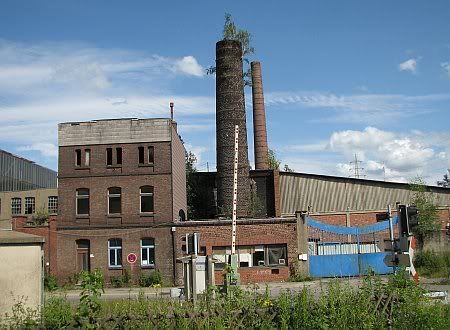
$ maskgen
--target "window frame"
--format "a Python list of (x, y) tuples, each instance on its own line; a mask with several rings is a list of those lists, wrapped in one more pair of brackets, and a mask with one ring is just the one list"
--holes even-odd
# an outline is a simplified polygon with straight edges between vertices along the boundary
[(153, 165), (154, 163), (154, 146), (148, 146), (147, 149), (148, 154), (147, 157), (147, 161), (149, 165)]
[[(86, 188), (77, 188), (76, 191), (76, 206), (75, 208), (76, 212), (76, 216), (90, 216), (90, 189)], [(84, 213), (80, 214), (79, 212), (79, 208), (78, 201), (83, 199), (87, 199), (88, 201), (88, 208), (87, 213)], [(79, 191), (82, 190), (87, 190), (87, 195), (79, 195)]]
[[(24, 214), (28, 215), (35, 214), (36, 202), (36, 201), (35, 197), (25, 197), (24, 206)], [(31, 207), (31, 212), (28, 211), (28, 208)]]
[[(108, 239), (108, 267), (111, 268), (115, 269), (119, 269), (123, 267), (123, 246), (122, 239), (120, 238), (112, 238)], [(115, 265), (111, 264), (111, 256), (110, 252), (114, 250), (114, 257), (116, 261)], [(120, 246), (111, 246), (111, 241), (114, 241), (112, 240), (120, 242)], [(121, 263), (119, 264), (118, 265), (118, 261), (119, 251), (120, 253), (120, 259)]]
[(116, 147), (116, 165), (122, 165), (123, 161), (123, 148), (121, 147)]
[[(12, 198), (11, 199), (11, 215), (21, 215), (22, 213), (22, 198), (20, 197), (14, 197)], [(18, 213), (14, 211), (16, 207), (16, 211), (18, 206), (19, 211)], [(18, 204), (14, 204), (15, 201), (19, 201), (19, 203)]]
[(82, 161), (82, 156), (81, 149), (75, 149), (75, 167), (81, 167)]
[[(154, 194), (155, 196), (154, 190), (154, 186), (146, 185), (139, 187), (139, 206), (140, 214), (153, 214), (154, 212), (155, 207), (154, 206)], [(152, 206), (151, 211), (143, 211), (142, 208), (142, 198), (145, 197), (152, 197)], [(141, 189), (145, 187), (151, 187), (152, 192), (148, 193), (143, 193)]]
[[(121, 187), (111, 187), (107, 189), (107, 214), (110, 215), (118, 215), (122, 214), (122, 200), (121, 195), (122, 197), (122, 191)], [(117, 197), (119, 198), (120, 212), (116, 213), (112, 213), (110, 207), (111, 203), (110, 202), (110, 198), (117, 198)], [(110, 190), (113, 189), (119, 189), (119, 193), (111, 193)]]
[[(143, 237), (145, 238), (141, 238), (140, 243), (141, 267), (144, 268), (155, 268), (155, 261), (156, 257), (155, 250), (155, 238), (149, 237)], [(144, 261), (143, 256), (143, 250), (146, 249), (147, 253), (147, 260), (149, 260), (150, 253), (151, 249), (153, 253), (153, 263), (151, 264), (144, 264), (143, 261)], [(144, 245), (143, 242), (145, 240), (153, 240), (153, 244), (148, 245)]]
[(84, 166), (86, 167), (90, 167), (91, 159), (91, 149), (86, 149), (84, 150), (85, 152)]
[(107, 148), (106, 149), (106, 166), (112, 166), (113, 164), (113, 148), (109, 147)]
[[(49, 214), (57, 214), (58, 212), (58, 196), (48, 196), (47, 203), (47, 210)], [(52, 205), (54, 205), (54, 207), (49, 207)]]

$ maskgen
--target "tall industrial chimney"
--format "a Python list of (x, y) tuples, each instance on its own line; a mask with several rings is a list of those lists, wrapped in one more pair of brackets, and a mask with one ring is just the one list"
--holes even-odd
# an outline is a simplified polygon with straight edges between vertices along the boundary
[(255, 170), (263, 169), (269, 169), (268, 158), (268, 149), (267, 138), (266, 121), (264, 99), (262, 79), (261, 68), (260, 62), (251, 62), (252, 84), (253, 115), (254, 144)]
[(244, 217), (248, 215), (250, 199), (250, 187), (247, 138), (245, 106), (244, 94), (242, 52), (241, 42), (232, 40), (223, 40), (216, 43), (216, 134), (217, 168), (217, 195), (219, 211), (227, 216), (231, 216), (233, 203), (233, 185), (234, 139), (235, 125), (239, 126), (238, 183), (237, 216)]

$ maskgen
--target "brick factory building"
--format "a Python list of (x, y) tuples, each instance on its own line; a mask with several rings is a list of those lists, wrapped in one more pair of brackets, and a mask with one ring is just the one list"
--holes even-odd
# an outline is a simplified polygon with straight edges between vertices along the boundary
[(181, 140), (176, 131), (176, 123), (168, 119), (119, 119), (59, 124), (59, 213), (57, 225), (58, 248), (57, 253), (58, 275), (61, 281), (82, 270), (101, 269), (107, 277), (121, 275), (126, 264), (126, 256), (131, 252), (140, 257), (136, 268), (132, 270), (133, 276), (157, 268), (166, 276), (173, 279), (174, 266), (172, 233), (170, 224), (184, 218), (186, 213), (185, 150)]

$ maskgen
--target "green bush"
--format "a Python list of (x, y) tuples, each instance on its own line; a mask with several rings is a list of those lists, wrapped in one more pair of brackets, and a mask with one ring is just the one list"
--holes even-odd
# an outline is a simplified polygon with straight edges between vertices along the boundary
[(59, 297), (50, 297), (46, 302), (43, 311), (42, 315), (43, 323), (46, 329), (59, 329), (68, 327), (71, 323), (73, 319), (73, 312), (70, 304), (65, 298)]
[(110, 282), (111, 286), (115, 288), (119, 288), (123, 287), (123, 281), (122, 276), (111, 276), (110, 278)]
[(45, 290), (50, 291), (55, 291), (58, 287), (58, 285), (56, 277), (53, 275), (46, 273), (44, 279), (44, 286)]
[(449, 259), (449, 253), (437, 253), (433, 251), (428, 250), (416, 253), (414, 259), (414, 265), (417, 269), (420, 275), (436, 277), (441, 276), (445, 277), (448, 275), (447, 272), (450, 265)]
[(140, 274), (139, 279), (139, 285), (142, 287), (148, 287), (156, 285), (161, 285), (162, 283), (162, 276), (160, 272), (158, 271), (152, 271), (151, 273), (147, 275), (143, 273)]

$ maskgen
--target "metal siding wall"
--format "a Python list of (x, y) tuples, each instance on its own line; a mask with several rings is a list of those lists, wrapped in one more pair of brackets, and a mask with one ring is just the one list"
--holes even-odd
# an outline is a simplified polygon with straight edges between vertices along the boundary
[(0, 150), (0, 191), (18, 191), (29, 190), (37, 188), (57, 188), (57, 173), (49, 169), (40, 166)]
[[(385, 209), (387, 204), (395, 205), (396, 202), (408, 203), (413, 198), (408, 186), (404, 188), (398, 187), (383, 187), (383, 182), (378, 183), (370, 182), (349, 182), (342, 179), (307, 177), (296, 175), (282, 173), (280, 177), (281, 207), (283, 215), (292, 214), (299, 210), (307, 210), (310, 204), (313, 212), (333, 212), (346, 211), (348, 206), (350, 211), (357, 211), (380, 210)], [(427, 193), (433, 195), (438, 205), (446, 206), (450, 205), (450, 188), (448, 193)]]

